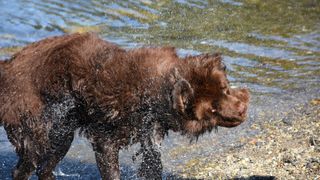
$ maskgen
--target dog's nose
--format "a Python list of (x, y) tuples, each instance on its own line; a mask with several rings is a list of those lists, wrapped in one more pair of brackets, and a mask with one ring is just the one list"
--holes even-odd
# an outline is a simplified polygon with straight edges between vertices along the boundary
[(240, 103), (239, 108), (238, 106), (238, 111), (240, 116), (244, 116), (246, 113), (246, 109), (247, 109), (244, 103)]

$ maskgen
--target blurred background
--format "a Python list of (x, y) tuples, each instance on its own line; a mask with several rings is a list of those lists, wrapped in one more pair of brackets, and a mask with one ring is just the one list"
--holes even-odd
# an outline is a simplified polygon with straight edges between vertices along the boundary
[[(192, 175), (189, 165), (196, 166), (200, 164), (194, 159), (209, 159), (220, 153), (243, 144), (241, 138), (253, 138), (262, 132), (260, 124), (280, 120), (289, 123), (294, 120), (288, 114), (302, 114), (296, 110), (298, 105), (311, 103), (318, 105), (320, 76), (320, 0), (280, 0), (154, 0), (135, 0), (113, 1), (94, 0), (90, 1), (76, 0), (0, 0), (0, 59), (6, 59), (29, 43), (51, 36), (80, 32), (97, 32), (103, 39), (113, 42), (126, 49), (144, 46), (175, 46), (180, 56), (219, 52), (223, 54), (231, 84), (237, 86), (248, 87), (252, 94), (250, 113), (248, 121), (238, 127), (231, 129), (220, 128), (218, 133), (207, 134), (196, 143), (173, 133), (165, 140), (163, 149), (164, 177), (197, 177), (196, 172)], [(98, 179), (99, 175), (89, 143), (80, 136), (74, 143), (72, 148), (65, 159), (57, 169), (58, 179)], [(6, 138), (4, 130), (0, 127), (0, 179), (10, 179), (10, 171), (17, 159), (11, 146)], [(122, 179), (136, 179), (137, 163), (132, 162), (131, 157), (136, 147), (124, 151), (121, 156)], [(246, 177), (251, 175), (238, 170), (236, 174), (232, 172), (226, 172), (221, 177)], [(212, 170), (208, 174), (199, 177), (214, 177), (216, 171)], [(267, 171), (262, 175), (272, 175)]]

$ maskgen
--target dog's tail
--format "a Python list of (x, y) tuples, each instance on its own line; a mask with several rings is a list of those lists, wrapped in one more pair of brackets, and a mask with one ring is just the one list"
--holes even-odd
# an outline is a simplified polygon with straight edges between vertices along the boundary
[(1, 82), (4, 78), (5, 72), (5, 68), (6, 70), (5, 66), (7, 66), (7, 64), (12, 60), (8, 59), (0, 59), (0, 89), (2, 84), (1, 83)]
[[(4, 88), (4, 81), (5, 71), (4, 73), (5, 69), (5, 64), (7, 64), (7, 60), (0, 60), (0, 95), (1, 96), (2, 88)], [(0, 116), (0, 125), (1, 127), (3, 123), (2, 121), (2, 117)], [(0, 113), (1, 115), (1, 107), (0, 108)], [(0, 106), (1, 106), (1, 102), (0, 102)], [(1, 97), (0, 98), (1, 101)]]
[[(5, 73), (4, 74), (5, 68), (6, 67), (4, 67), (7, 62), (7, 60), (1, 60), (0, 58), (0, 89), (2, 88), (3, 84), (4, 75)], [(1, 93), (1, 90), (0, 91)]]

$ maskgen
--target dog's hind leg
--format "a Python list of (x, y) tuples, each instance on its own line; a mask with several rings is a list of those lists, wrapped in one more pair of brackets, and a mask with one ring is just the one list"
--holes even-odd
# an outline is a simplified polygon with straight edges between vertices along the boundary
[(47, 180), (54, 179), (53, 171), (57, 165), (64, 157), (68, 151), (72, 143), (74, 137), (74, 133), (73, 131), (66, 134), (59, 134), (63, 132), (61, 132), (57, 131), (52, 134), (50, 139), (51, 143), (50, 149), (48, 149), (46, 154), (42, 157), (38, 165), (38, 167), (36, 173), (40, 180), (45, 179)]
[(25, 129), (21, 126), (16, 126), (6, 125), (5, 123), (4, 127), (7, 133), (9, 141), (10, 141), (15, 148), (15, 150), (19, 158), (18, 162), (15, 168), (12, 172), (12, 176), (14, 180), (27, 180), (35, 169), (36, 169), (36, 163), (37, 159), (36, 152), (31, 149), (34, 149), (32, 141), (29, 140), (32, 139), (28, 136), (25, 136)]
[(30, 161), (26, 160), (22, 157), (20, 157), (17, 165), (13, 172), (12, 177), (13, 175), (13, 180), (27, 180), (31, 174), (35, 169), (35, 167)]
[(19, 160), (16, 167), (13, 172), (12, 177), (13, 175), (13, 180), (26, 180), (30, 177), (32, 173), (36, 168), (34, 164), (25, 156), (23, 155), (19, 157)]
[(78, 107), (75, 100), (72, 96), (66, 96), (60, 101), (55, 102), (57, 103), (52, 104), (46, 108), (46, 112), (44, 117), (47, 121), (52, 123), (48, 136), (48, 142), (49, 146), (46, 150), (46, 152), (39, 161), (36, 172), (37, 176), (41, 179), (54, 179), (53, 171), (58, 163), (62, 160), (69, 150), (71, 145), (74, 138), (74, 133), (77, 128), (80, 127), (78, 119), (80, 119), (79, 114)]

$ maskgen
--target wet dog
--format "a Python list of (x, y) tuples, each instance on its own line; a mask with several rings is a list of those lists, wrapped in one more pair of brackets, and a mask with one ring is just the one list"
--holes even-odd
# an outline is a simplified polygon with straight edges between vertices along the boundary
[(120, 179), (118, 155), (120, 149), (131, 144), (140, 143), (141, 148), (137, 155), (141, 155), (142, 161), (139, 174), (149, 179), (160, 179), (162, 169), (160, 153), (158, 148), (162, 140), (169, 130), (179, 132), (191, 138), (196, 137), (219, 126), (228, 127), (234, 127), (245, 121), (249, 98), (249, 93), (247, 89), (231, 89), (226, 76), (225, 68), (220, 55), (216, 54), (211, 55), (207, 54), (182, 58), (178, 57), (174, 48), (170, 47), (156, 48), (142, 48), (130, 50), (124, 50), (115, 45), (100, 39), (95, 35), (87, 33), (85, 34), (75, 34), (49, 38), (29, 45), (14, 55), (11, 59), (0, 64), (0, 117), (10, 140), (19, 156), (19, 160), (13, 174), (13, 179), (27, 179), (35, 169), (39, 179), (54, 179), (52, 171), (60, 160), (65, 156), (73, 140), (75, 130), (79, 128), (92, 144), (100, 172), (103, 179)]

